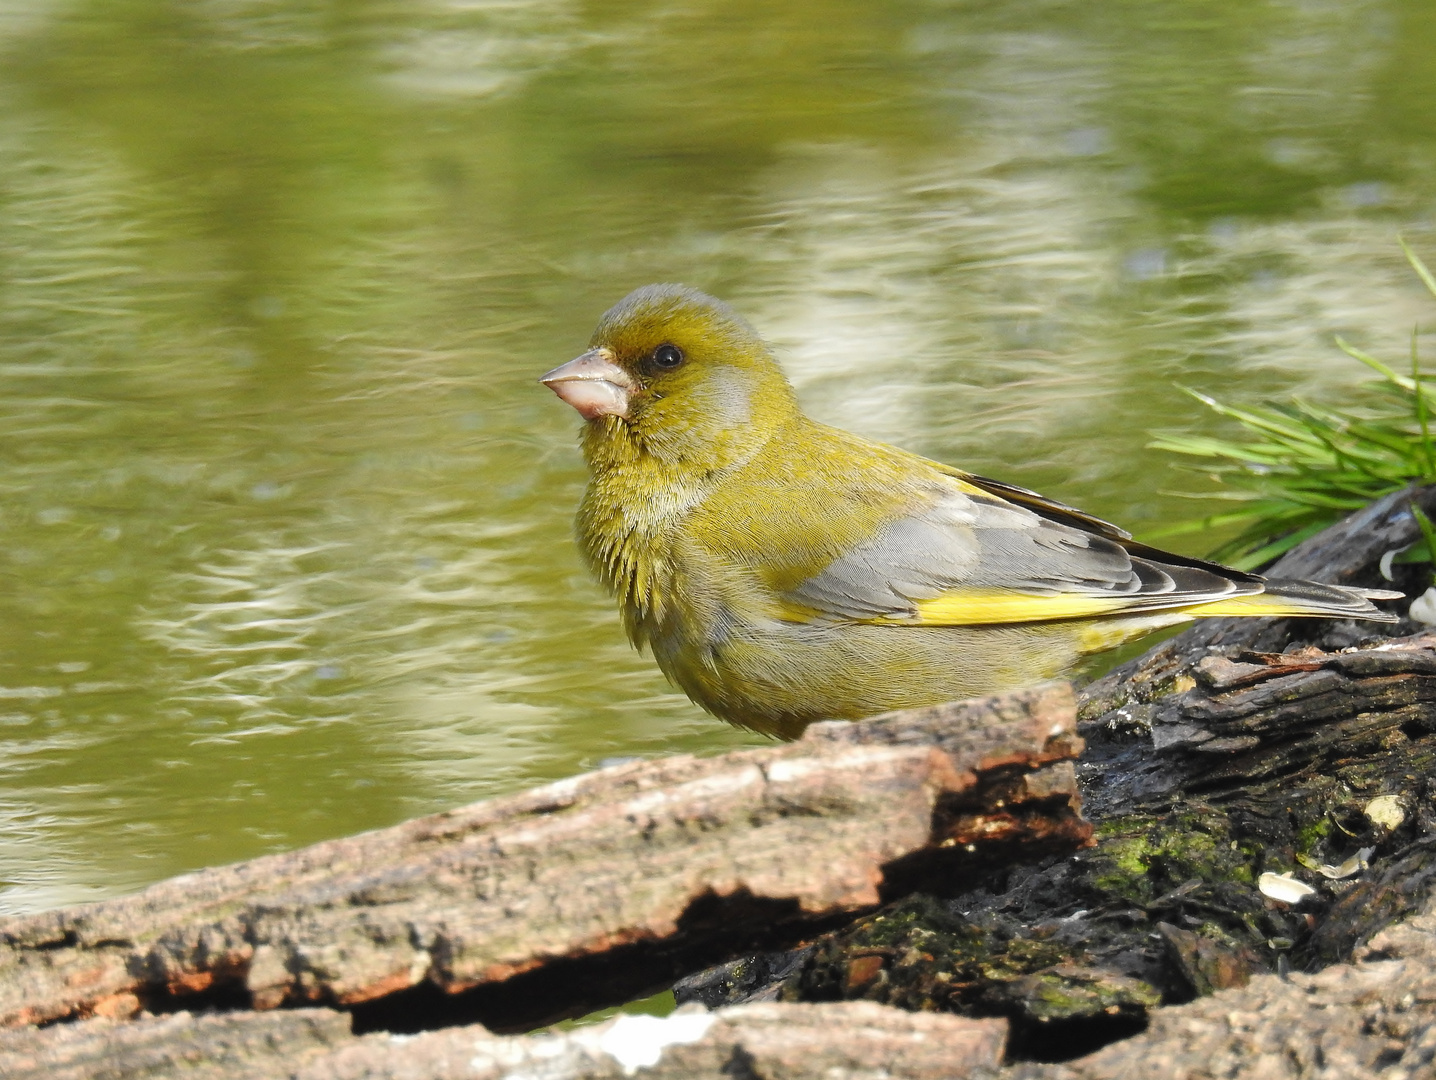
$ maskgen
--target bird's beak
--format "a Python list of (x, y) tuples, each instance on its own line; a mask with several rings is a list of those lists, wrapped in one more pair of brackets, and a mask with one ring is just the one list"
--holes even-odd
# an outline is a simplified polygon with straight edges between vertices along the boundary
[(616, 364), (614, 355), (608, 348), (595, 348), (573, 360), (546, 373), (539, 380), (588, 420), (603, 416), (627, 417), (630, 393), (637, 387), (632, 378)]

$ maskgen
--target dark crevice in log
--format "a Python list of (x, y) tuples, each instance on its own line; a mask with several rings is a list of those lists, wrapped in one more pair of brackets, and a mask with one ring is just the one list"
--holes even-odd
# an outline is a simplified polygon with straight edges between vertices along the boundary
[[(244, 985), (242, 977), (230, 980), (219, 980), (203, 991), (177, 994), (161, 988), (140, 995), (141, 1003), (145, 1011), (155, 1015), (169, 1015), (180, 1012), (204, 1015), (251, 1010), (253, 997)], [(74, 1022), (72, 1017), (65, 1022)]]
[(986, 786), (980, 798), (958, 798), (940, 801), (933, 817), (933, 844), (885, 865), (880, 895), (887, 904), (917, 891), (936, 896), (956, 896), (968, 891), (996, 869), (1018, 863), (1028, 863), (1053, 854), (1070, 852), (1084, 846), (1092, 836), (1090, 823), (1070, 812), (1070, 794), (1035, 799), (1017, 789), (1031, 777), (1011, 771), (1002, 780)]
[(1007, 1062), (1060, 1063), (1083, 1057), (1113, 1043), (1136, 1036), (1147, 1030), (1150, 1021), (1145, 1009), (1130, 1013), (1077, 1018), (1043, 1024), (1019, 1016), (1009, 1027)]
[(451, 994), (428, 982), (346, 1008), (353, 1013), (355, 1034), (379, 1031), (410, 1033), (478, 1022), (493, 1033), (519, 1033), (655, 994), (670, 987), (678, 978), (721, 957), (752, 950), (779, 949), (850, 920), (847, 913), (816, 921), (804, 918), (795, 901), (755, 897), (744, 889), (726, 897), (708, 893), (695, 900), (680, 918), (678, 934), (660, 941), (638, 941), (586, 956), (556, 960), (498, 983), (486, 984)]

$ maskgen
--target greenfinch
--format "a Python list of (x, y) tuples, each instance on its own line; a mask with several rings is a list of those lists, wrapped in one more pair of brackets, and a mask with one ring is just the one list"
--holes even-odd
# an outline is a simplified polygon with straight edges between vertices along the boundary
[(577, 515), (578, 544), (596, 576), (617, 596), (627, 633), (696, 704), (729, 722), (781, 737), (796, 737), (812, 720), (856, 718), (1013, 688), (1069, 671), (1080, 658), (1164, 627), (1207, 616), (1318, 616), (1396, 621), (1371, 603), (1400, 593), (1273, 579), (1149, 548), (1111, 524), (1022, 488), (989, 479), (815, 422), (805, 416), (770, 350), (748, 323), (724, 303), (683, 285), (652, 285), (637, 289), (603, 315), (585, 353), (540, 379), (583, 417), (582, 448), (591, 476)]

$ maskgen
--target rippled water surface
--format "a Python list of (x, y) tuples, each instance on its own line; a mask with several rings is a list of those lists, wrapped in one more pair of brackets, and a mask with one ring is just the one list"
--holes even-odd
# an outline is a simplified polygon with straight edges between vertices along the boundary
[(612, 756), (717, 750), (760, 741), (703, 716), (624, 643), (613, 609), (578, 564), (569, 525), (583, 482), (574, 415), (533, 380), (583, 348), (597, 314), (636, 284), (679, 279), (729, 298), (775, 343), (805, 403), (821, 418), (1077, 502), (1143, 533), (1195, 510), (1166, 492), (1193, 486), (1144, 445), (1151, 429), (1213, 427), (1174, 386), (1184, 382), (1238, 401), (1296, 393), (1342, 401), (1364, 373), (1331, 344), (1337, 332), (1395, 360), (1436, 314), (1401, 258), (1397, 233), (1436, 260), (1436, 7), (1418, 0), (1194, 0), (713, 3), (539, 0), (97, 0), (73, 3), (2, 0), (0, 31), (0, 911), (21, 911), (114, 894), (180, 871), (354, 832), (582, 770)]

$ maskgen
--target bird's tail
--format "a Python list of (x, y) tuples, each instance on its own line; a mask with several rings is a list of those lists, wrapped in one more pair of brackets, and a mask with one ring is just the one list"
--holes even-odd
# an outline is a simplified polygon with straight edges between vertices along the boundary
[(1371, 601), (1402, 599), (1404, 594), (1396, 591), (1331, 585), (1296, 579), (1267, 579), (1261, 593), (1221, 599), (1183, 609), (1183, 613), (1195, 617), (1236, 616), (1301, 616), (1360, 619), (1383, 622), (1399, 622), (1398, 614), (1377, 609)]

